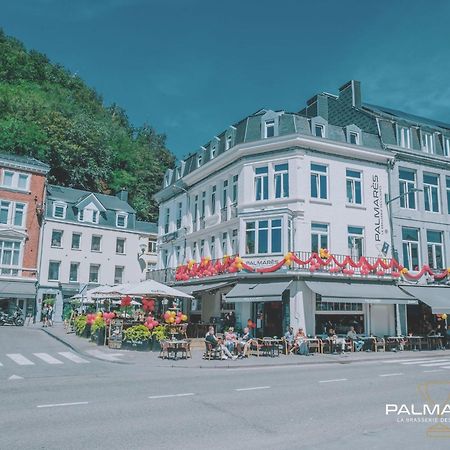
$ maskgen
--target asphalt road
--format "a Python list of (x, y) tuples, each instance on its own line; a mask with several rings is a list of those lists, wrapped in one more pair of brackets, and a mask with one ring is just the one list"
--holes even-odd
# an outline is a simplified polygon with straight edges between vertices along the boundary
[(421, 383), (428, 383), (434, 395), (444, 402), (450, 391), (450, 385), (439, 385), (434, 382), (450, 382), (450, 371), (437, 352), (435, 360), (421, 362), (420, 353), (411, 353), (411, 363), (377, 361), (346, 364), (311, 364), (303, 366), (281, 366), (227, 369), (156, 367), (153, 360), (146, 364), (116, 364), (76, 354), (38, 329), (2, 327), (0, 335), (0, 449), (145, 449), (155, 447), (162, 449), (235, 449), (395, 449), (403, 447), (411, 449), (450, 449), (450, 431), (440, 438), (427, 436), (428, 423), (398, 423), (398, 416), (385, 414), (386, 403), (393, 404), (422, 405), (424, 400), (418, 388)]

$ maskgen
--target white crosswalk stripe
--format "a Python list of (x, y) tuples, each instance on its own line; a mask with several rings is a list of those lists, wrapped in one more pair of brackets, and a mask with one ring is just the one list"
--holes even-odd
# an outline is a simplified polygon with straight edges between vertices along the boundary
[(19, 353), (14, 353), (12, 354), (6, 354), (6, 356), (19, 365), (33, 365), (36, 364), (21, 354)]
[(427, 363), (421, 364), (421, 366), (426, 367), (442, 366), (449, 365), (450, 363), (450, 361), (448, 360), (443, 360), (440, 362)]
[(444, 359), (440, 358), (442, 359), (430, 359), (427, 361), (423, 361), (409, 362), (401, 363), (404, 365), (422, 365), (432, 363), (446, 362), (450, 364), (450, 360), (448, 359)]
[(0, 361), (0, 367), (3, 366), (3, 365)]
[(58, 354), (62, 356), (75, 363), (89, 363), (89, 361), (80, 357), (77, 355), (71, 352), (58, 352)]
[(46, 353), (33, 353), (36, 357), (40, 359), (49, 364), (54, 365), (59, 364), (63, 364), (63, 362)]

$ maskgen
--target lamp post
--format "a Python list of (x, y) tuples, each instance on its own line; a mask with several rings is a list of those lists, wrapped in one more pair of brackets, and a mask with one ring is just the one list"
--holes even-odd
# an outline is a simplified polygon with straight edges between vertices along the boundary
[[(423, 192), (423, 189), (413, 188), (408, 191), (401, 194), (393, 198), (389, 198), (388, 194), (385, 194), (385, 203), (388, 210), (388, 214), (391, 240), (392, 258), (398, 261), (398, 253), (394, 243), (394, 238), (393, 219), (391, 205), (392, 202), (402, 198), (412, 193)], [(396, 327), (396, 335), (399, 336), (401, 335), (400, 317), (399, 310), (399, 306), (397, 302), (395, 305)]]

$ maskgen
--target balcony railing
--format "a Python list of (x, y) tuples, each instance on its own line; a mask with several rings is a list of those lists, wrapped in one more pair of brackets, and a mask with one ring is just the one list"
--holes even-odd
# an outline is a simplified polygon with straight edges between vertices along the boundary
[(221, 222), (224, 222), (228, 220), (228, 208), (222, 208), (220, 212), (221, 216)]
[[(284, 266), (280, 271), (286, 270), (304, 273), (332, 273), (340, 267), (334, 261), (326, 266), (320, 266), (315, 259), (311, 263), (301, 264), (294, 262), (288, 267)], [(176, 268), (168, 268), (166, 269), (155, 270), (147, 272), (147, 278), (155, 280), (164, 283), (170, 283), (175, 282), (175, 278)], [(244, 263), (250, 263), (251, 260), (264, 259), (270, 259), (277, 262), (283, 259), (284, 255), (256, 255), (254, 256), (246, 256), (242, 257)], [(296, 256), (303, 261), (307, 261), (311, 256), (313, 252), (295, 252)], [(341, 255), (333, 254), (337, 262), (341, 264), (349, 255)], [(372, 265), (378, 260), (378, 257), (366, 257), (368, 263)], [(348, 265), (346, 269), (353, 270), (356, 276), (360, 276), (360, 268), (355, 269)], [(217, 261), (223, 262), (223, 258), (219, 258), (211, 261), (211, 265), (215, 265)], [(256, 266), (249, 264), (254, 269), (265, 267), (264, 265)], [(388, 269), (384, 271), (386, 275), (390, 274), (392, 270)], [(384, 260), (386, 264), (390, 264), (390, 259), (386, 258)], [(376, 276), (372, 271), (369, 275)], [(339, 270), (338, 275), (343, 273)], [(359, 260), (353, 260), (357, 263)], [(325, 258), (321, 260), (326, 260)]]
[(230, 210), (230, 219), (236, 218), (237, 216), (237, 207), (236, 203), (235, 203), (231, 205)]

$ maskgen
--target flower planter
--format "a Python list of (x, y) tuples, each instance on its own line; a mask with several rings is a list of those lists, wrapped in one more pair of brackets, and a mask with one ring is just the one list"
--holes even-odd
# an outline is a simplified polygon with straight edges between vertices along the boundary
[(82, 338), (83, 337), (89, 338), (91, 334), (91, 326), (90, 324), (86, 324), (86, 326), (82, 334)]
[(105, 341), (105, 330), (106, 329), (103, 328), (99, 329), (91, 335), (91, 341), (95, 343), (99, 346), (104, 345)]
[(161, 351), (161, 347), (160, 342), (155, 336), (152, 336), (152, 350), (155, 352), (159, 352)]
[(129, 349), (127, 350), (146, 351), (150, 351), (151, 349), (151, 342), (150, 340), (138, 341), (129, 341), (125, 340), (124, 342), (123, 340), (122, 348)]

